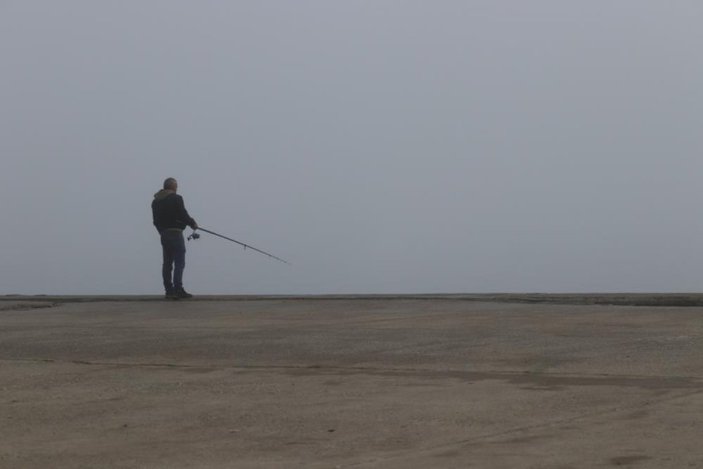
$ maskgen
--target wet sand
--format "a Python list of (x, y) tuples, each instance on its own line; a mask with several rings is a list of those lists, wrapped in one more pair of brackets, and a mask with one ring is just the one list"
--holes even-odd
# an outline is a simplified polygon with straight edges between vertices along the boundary
[(387, 295), (367, 297), (210, 297), (178, 302), (149, 297), (5, 297), (0, 300), (0, 468), (136, 468), (586, 468), (609, 467), (666, 468), (703, 467), (701, 442), (703, 413), (703, 306), (698, 295)]

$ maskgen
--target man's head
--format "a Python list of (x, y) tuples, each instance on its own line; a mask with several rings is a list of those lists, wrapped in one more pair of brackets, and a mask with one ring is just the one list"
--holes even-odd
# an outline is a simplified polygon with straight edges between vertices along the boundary
[(165, 180), (163, 184), (163, 189), (175, 191), (177, 191), (178, 186), (177, 182), (175, 178), (170, 177), (166, 179)]

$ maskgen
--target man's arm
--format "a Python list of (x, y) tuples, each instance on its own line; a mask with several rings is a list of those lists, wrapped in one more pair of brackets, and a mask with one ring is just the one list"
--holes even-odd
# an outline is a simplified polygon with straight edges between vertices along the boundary
[(152, 215), (153, 224), (159, 233), (161, 232), (157, 219), (156, 203), (154, 200), (151, 205)]
[(178, 201), (178, 208), (180, 216), (179, 220), (182, 220), (185, 224), (189, 226), (195, 231), (198, 227), (196, 221), (190, 216), (185, 208), (183, 198), (179, 196)]

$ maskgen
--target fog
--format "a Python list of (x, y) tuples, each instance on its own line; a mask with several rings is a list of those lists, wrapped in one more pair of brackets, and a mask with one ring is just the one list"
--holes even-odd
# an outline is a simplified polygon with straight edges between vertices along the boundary
[(184, 284), (191, 293), (252, 294), (358, 293), (699, 291), (703, 280), (702, 220), (703, 58), (701, 54), (703, 5), (696, 1), (601, 0), (329, 1), (51, 1), (0, 0), (0, 158), (0, 205), (4, 225), (0, 235), (0, 294), (161, 294), (161, 251), (149, 204), (166, 177), (176, 177), (187, 208), (200, 225), (289, 260), (289, 266), (211, 235), (189, 242)]

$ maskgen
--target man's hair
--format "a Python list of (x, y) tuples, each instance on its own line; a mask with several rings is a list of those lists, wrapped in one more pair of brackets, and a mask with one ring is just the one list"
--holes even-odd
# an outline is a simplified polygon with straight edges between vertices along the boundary
[(176, 179), (171, 177), (170, 177), (166, 179), (165, 178), (163, 185), (163, 189), (173, 189), (173, 188), (176, 184)]

